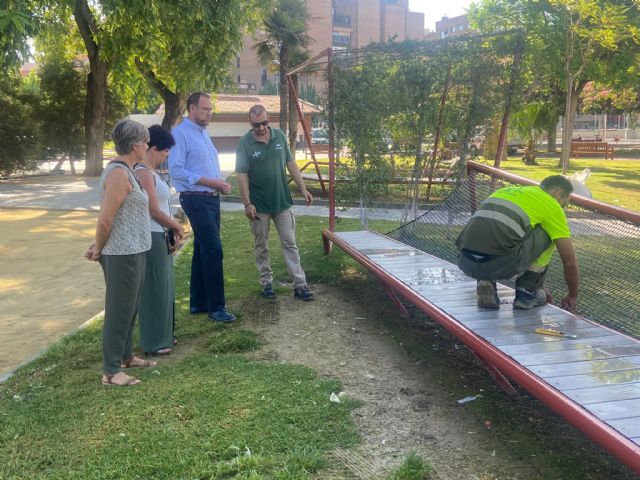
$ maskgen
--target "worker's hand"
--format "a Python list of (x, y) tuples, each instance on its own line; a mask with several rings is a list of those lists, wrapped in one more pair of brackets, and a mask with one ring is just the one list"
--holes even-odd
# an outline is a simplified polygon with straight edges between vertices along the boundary
[(247, 204), (244, 209), (246, 217), (251, 220), (255, 220), (257, 218), (256, 215), (256, 210), (254, 205), (252, 204)]
[(304, 197), (305, 201), (307, 205), (311, 205), (313, 201), (313, 197), (311, 193), (307, 190), (305, 189), (302, 193)]
[(553, 297), (551, 292), (547, 288), (543, 288), (544, 291), (546, 295), (546, 300), (547, 304), (553, 304)]
[(577, 303), (577, 299), (578, 298), (567, 295), (562, 300), (560, 305), (562, 309), (564, 309), (572, 313), (576, 313)]

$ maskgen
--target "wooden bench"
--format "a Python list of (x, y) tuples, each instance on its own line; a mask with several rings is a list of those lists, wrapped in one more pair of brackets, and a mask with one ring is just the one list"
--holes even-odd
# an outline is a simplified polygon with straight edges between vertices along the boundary
[[(513, 290), (499, 283), (497, 291), (504, 306), (498, 311), (479, 309), (476, 304), (476, 281), (464, 275), (457, 266), (390, 238), (370, 231), (332, 232), (325, 230), (322, 234), (326, 252), (330, 251), (330, 241), (339, 246), (378, 278), (402, 315), (409, 314), (397, 295), (404, 298), (440, 324), (471, 349), (501, 386), (515, 393), (508, 377), (546, 404), (636, 472), (640, 473), (640, 341), (550, 305), (526, 311), (512, 309)], [(539, 327), (556, 328), (577, 338), (545, 336), (534, 332)]]
[(596, 142), (579, 140), (577, 141), (573, 140), (571, 143), (571, 156), (605, 155), (605, 160), (609, 158), (613, 161), (614, 148), (609, 146), (607, 142)]

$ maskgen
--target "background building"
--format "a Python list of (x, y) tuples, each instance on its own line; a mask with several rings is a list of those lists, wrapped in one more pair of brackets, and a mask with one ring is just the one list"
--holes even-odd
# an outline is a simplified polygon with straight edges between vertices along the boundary
[(450, 37), (463, 35), (471, 33), (469, 26), (469, 20), (467, 14), (450, 18), (444, 15), (441, 20), (436, 22), (436, 37), (441, 39)]
[[(424, 14), (409, 11), (408, 0), (307, 0), (306, 4), (311, 18), (308, 25), (308, 33), (312, 40), (309, 49), (312, 56), (328, 48), (338, 50), (362, 47), (373, 42), (383, 42), (394, 37), (399, 41), (410, 38), (417, 39), (424, 39)], [(277, 85), (278, 77), (273, 68), (261, 65), (253, 47), (258, 42), (256, 38), (245, 36), (243, 48), (236, 58), (232, 70), (232, 77), (239, 90), (253, 95), (270, 84)], [(317, 85), (317, 82), (307, 79), (311, 83)], [(304, 85), (305, 79), (301, 79)]]

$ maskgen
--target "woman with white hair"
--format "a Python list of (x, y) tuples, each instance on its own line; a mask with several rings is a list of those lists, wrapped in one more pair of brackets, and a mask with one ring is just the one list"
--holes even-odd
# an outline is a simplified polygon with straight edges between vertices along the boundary
[(102, 197), (94, 241), (85, 254), (86, 259), (100, 262), (104, 274), (106, 287), (104, 323), (102, 340), (103, 354), (103, 372), (102, 381), (103, 385), (130, 386), (140, 384), (139, 380), (123, 372), (122, 368), (153, 367), (157, 363), (134, 356), (132, 349), (132, 339), (144, 278), (146, 253), (151, 247), (151, 240), (147, 193), (142, 188), (136, 179), (133, 170), (135, 164), (142, 161), (148, 148), (149, 134), (147, 128), (137, 122), (126, 119), (115, 125), (112, 136), (118, 156), (105, 167), (100, 180)]

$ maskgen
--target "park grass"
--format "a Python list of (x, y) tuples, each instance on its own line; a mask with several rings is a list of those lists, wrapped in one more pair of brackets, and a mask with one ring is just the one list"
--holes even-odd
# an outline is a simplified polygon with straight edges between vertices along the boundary
[[(568, 175), (590, 168), (591, 174), (585, 184), (592, 193), (594, 199), (616, 206), (640, 212), (640, 158), (632, 158), (621, 160), (605, 160), (601, 158), (582, 158), (571, 160)], [(519, 157), (510, 157), (501, 163), (501, 169), (528, 178), (539, 181), (550, 175), (562, 174), (562, 169), (558, 166), (559, 156), (537, 158), (536, 165), (525, 165)], [(372, 201), (372, 203), (381, 204), (396, 203), (403, 206), (407, 201), (407, 185), (392, 185), (384, 192), (384, 197)], [(433, 184), (429, 201), (436, 202), (447, 196), (451, 191), (452, 187)], [(316, 198), (327, 197), (321, 190), (318, 182), (307, 181), (307, 187)], [(232, 185), (232, 195), (238, 195), (237, 181), (234, 173), (227, 178)], [(339, 203), (342, 199), (345, 188), (344, 184), (338, 184), (336, 196)], [(328, 178), (328, 167), (320, 166), (323, 177)], [(493, 161), (481, 158), (477, 160), (488, 165), (493, 165)], [(420, 186), (421, 198), (425, 198), (426, 186)], [(308, 166), (306, 173), (315, 174), (314, 166)], [(297, 160), (298, 165), (302, 167), (306, 164), (307, 160)], [(292, 183), (292, 191), (297, 193), (297, 187)], [(346, 204), (350, 204), (347, 198)]]
[[(599, 158), (582, 158), (571, 160), (568, 175), (582, 171), (587, 168), (591, 170), (591, 174), (587, 180), (586, 185), (592, 193), (594, 199), (620, 207), (635, 211), (640, 211), (640, 163), (640, 159), (614, 160), (606, 160)], [(536, 160), (537, 165), (525, 165), (518, 157), (510, 157), (505, 161), (501, 162), (501, 168), (507, 171), (521, 176), (539, 181), (550, 175), (562, 174), (562, 170), (558, 165), (558, 157), (540, 158)], [(490, 166), (494, 161), (486, 161)]]
[[(97, 322), (58, 343), (41, 357), (22, 368), (0, 387), (0, 479), (77, 479), (200, 478), (204, 479), (235, 478), (307, 479), (326, 465), (326, 452), (358, 444), (359, 435), (350, 418), (351, 411), (360, 403), (346, 398), (340, 404), (329, 402), (330, 393), (342, 390), (338, 379), (319, 378), (313, 370), (297, 365), (250, 361), (240, 353), (259, 348), (263, 340), (238, 325), (216, 325), (202, 315), (188, 315), (188, 285), (190, 249), (189, 245), (177, 261), (177, 335), (180, 343), (174, 354), (161, 360), (159, 367), (135, 370), (135, 375), (144, 382), (136, 388), (103, 387), (100, 383), (101, 357), (101, 321)], [(251, 236), (242, 214), (225, 214), (223, 233), (229, 304), (241, 321), (243, 313), (232, 306), (253, 296), (259, 302)], [(307, 263), (322, 264), (319, 234), (323, 219), (309, 219), (298, 226), (302, 253)], [(330, 266), (321, 266), (309, 277), (320, 280), (332, 277)], [(281, 263), (275, 250), (273, 262)], [(286, 275), (284, 271), (276, 271), (276, 275)]]
[[(182, 479), (321, 479), (331, 466), (328, 453), (338, 448), (348, 448), (359, 443), (359, 435), (349, 415), (361, 404), (349, 398), (339, 404), (329, 402), (330, 393), (342, 390), (339, 379), (321, 377), (304, 366), (250, 360), (241, 353), (259, 347), (263, 339), (247, 330), (242, 320), (253, 301), (260, 302), (249, 228), (242, 213), (224, 213), (222, 218), (228, 305), (240, 320), (233, 325), (215, 325), (203, 315), (188, 315), (188, 283), (191, 246), (179, 256), (176, 269), (178, 349), (156, 368), (135, 370), (144, 383), (136, 388), (108, 388), (100, 385), (100, 321), (63, 340), (38, 359), (21, 369), (0, 387), (0, 478), (5, 479)], [(480, 392), (483, 396), (463, 408), (483, 425), (489, 425), (494, 436), (517, 451), (525, 464), (533, 460), (542, 470), (542, 478), (585, 479), (630, 478), (615, 460), (600, 454), (582, 435), (527, 395), (515, 401), (505, 395), (443, 329), (416, 312), (412, 323), (399, 320), (372, 276), (366, 274), (355, 261), (336, 248), (330, 257), (323, 255), (320, 231), (327, 224), (324, 218), (299, 216), (296, 235), (310, 284), (325, 283), (351, 292), (367, 318), (378, 318), (417, 363), (427, 365), (453, 399)], [(409, 455), (389, 478), (418, 479), (428, 466), (426, 460)], [(284, 278), (286, 274), (279, 249), (273, 244), (274, 276)], [(378, 221), (369, 224), (373, 230), (387, 233), (395, 224)], [(358, 230), (358, 221), (339, 219), (339, 230)]]
[(400, 466), (395, 469), (388, 475), (387, 480), (423, 480), (429, 478), (431, 468), (427, 462), (420, 455), (415, 452), (410, 452), (404, 459)]

